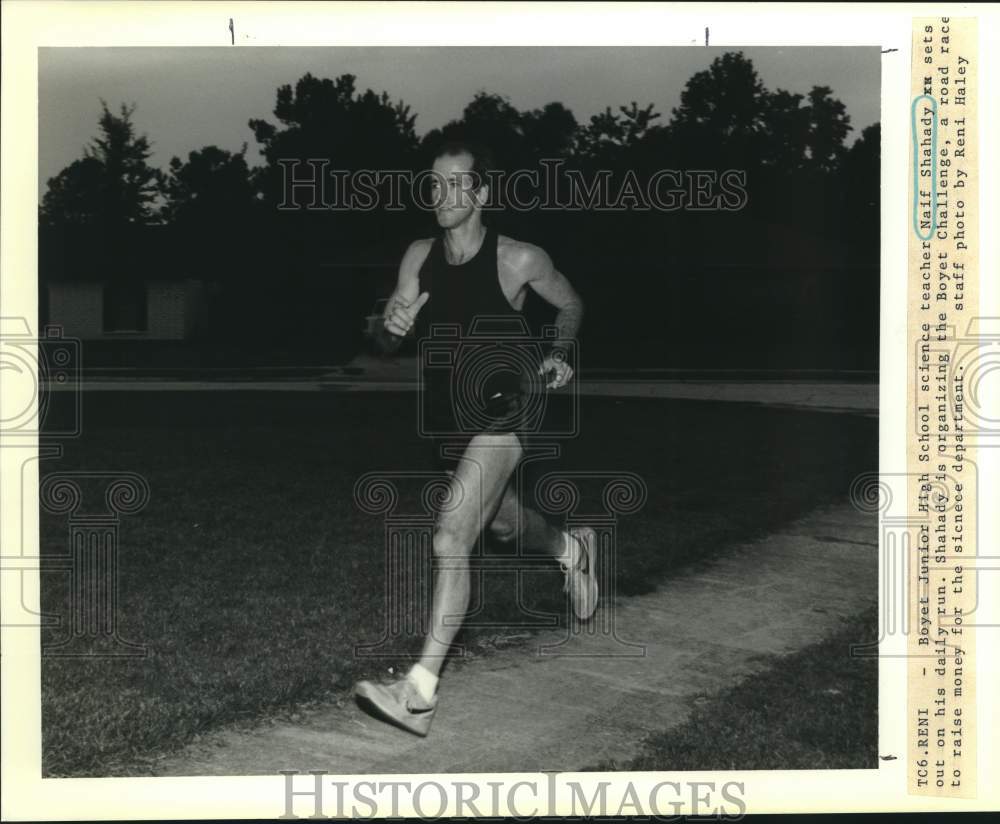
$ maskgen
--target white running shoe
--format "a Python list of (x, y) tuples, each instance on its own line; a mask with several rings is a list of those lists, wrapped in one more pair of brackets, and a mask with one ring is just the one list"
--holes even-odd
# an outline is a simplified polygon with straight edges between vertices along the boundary
[(374, 710), (377, 717), (395, 724), (410, 732), (420, 736), (427, 735), (436, 710), (437, 695), (429, 702), (422, 697), (413, 682), (408, 678), (404, 677), (390, 684), (383, 684), (367, 681), (361, 681), (356, 685), (355, 694), (361, 704), (367, 709)]
[(596, 610), (599, 595), (596, 571), (597, 541), (595, 531), (590, 526), (568, 529), (568, 533), (582, 549), (575, 568), (562, 567), (565, 578), (564, 583), (564, 591), (569, 593), (574, 612), (577, 618), (582, 621), (588, 620)]

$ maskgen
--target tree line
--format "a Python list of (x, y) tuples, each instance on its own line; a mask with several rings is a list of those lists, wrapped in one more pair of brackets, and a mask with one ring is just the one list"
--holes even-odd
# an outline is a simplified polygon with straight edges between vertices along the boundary
[[(395, 267), (409, 241), (434, 232), (433, 218), (422, 210), (278, 209), (287, 196), (288, 159), (321, 160), (341, 171), (426, 169), (442, 140), (464, 137), (490, 146), (500, 170), (539, 169), (542, 161), (557, 163), (560, 181), (608, 178), (646, 186), (665, 170), (738, 173), (745, 195), (737, 209), (502, 209), (487, 216), (502, 232), (542, 245), (579, 288), (590, 307), (582, 345), (607, 360), (635, 359), (658, 365), (740, 365), (740, 358), (777, 365), (873, 368), (877, 361), (879, 218), (879, 126), (868, 126), (850, 146), (851, 119), (831, 88), (817, 85), (805, 93), (767, 89), (745, 54), (728, 51), (689, 79), (669, 117), (635, 101), (608, 108), (581, 123), (561, 101), (521, 111), (502, 95), (481, 90), (459, 117), (418, 137), (411, 107), (384, 92), (360, 91), (351, 73), (332, 79), (307, 75), (277, 89), (273, 118), (248, 120), (262, 163), (247, 162), (248, 143), (236, 152), (210, 145), (171, 160), (165, 171), (151, 166), (152, 143), (134, 130), (134, 105), (113, 110), (102, 100), (97, 135), (81, 157), (50, 179), (39, 211), (41, 281), (102, 273), (111, 281), (143, 278), (165, 267), (214, 284), (211, 331), (214, 335), (294, 342), (305, 350), (348, 354), (361, 345), (361, 318), (376, 297), (390, 289)], [(535, 302), (528, 312), (538, 324), (546, 320), (545, 307)]]

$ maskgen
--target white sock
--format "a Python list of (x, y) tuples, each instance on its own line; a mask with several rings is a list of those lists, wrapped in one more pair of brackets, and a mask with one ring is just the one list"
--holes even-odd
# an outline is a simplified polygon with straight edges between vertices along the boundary
[(571, 569), (575, 567), (578, 561), (579, 553), (579, 547), (577, 541), (566, 531), (562, 532), (563, 540), (563, 554), (557, 557), (558, 562), (563, 566)]
[(412, 681), (416, 687), (418, 692), (425, 701), (432, 701), (437, 688), (439, 678), (421, 665), (418, 663), (412, 667), (407, 676)]

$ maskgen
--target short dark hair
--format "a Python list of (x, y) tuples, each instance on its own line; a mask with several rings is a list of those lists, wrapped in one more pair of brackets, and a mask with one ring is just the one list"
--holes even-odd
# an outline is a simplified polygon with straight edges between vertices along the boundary
[(478, 189), (489, 182), (488, 173), (494, 169), (495, 163), (493, 154), (489, 148), (483, 144), (472, 140), (461, 138), (454, 138), (444, 141), (433, 155), (433, 160), (443, 157), (454, 157), (461, 154), (469, 154), (473, 160), (471, 169), (473, 188)]

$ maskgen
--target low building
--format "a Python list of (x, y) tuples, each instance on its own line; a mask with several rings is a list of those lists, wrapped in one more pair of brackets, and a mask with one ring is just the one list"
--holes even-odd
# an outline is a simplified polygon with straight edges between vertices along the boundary
[(65, 335), (83, 340), (143, 339), (154, 340), (186, 340), (196, 337), (204, 330), (206, 310), (205, 284), (200, 280), (188, 278), (175, 280), (147, 279), (138, 271), (134, 281), (125, 283), (100, 280), (58, 280), (42, 285), (47, 293), (43, 302), (43, 322), (61, 326)]
[(145, 226), (126, 235), (116, 235), (116, 243), (101, 241), (98, 233), (76, 227), (41, 232), (39, 240), (39, 311), (41, 323), (61, 326), (65, 336), (85, 340), (187, 340), (199, 336), (205, 329), (207, 321), (207, 296), (205, 283), (184, 270), (167, 226)]

